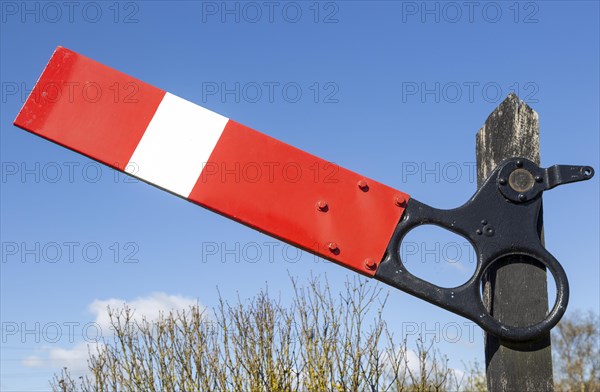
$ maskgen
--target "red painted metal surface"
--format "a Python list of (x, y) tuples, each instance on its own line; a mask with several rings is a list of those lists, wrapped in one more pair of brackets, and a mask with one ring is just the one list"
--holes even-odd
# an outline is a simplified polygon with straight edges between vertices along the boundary
[[(188, 199), (302, 248), (365, 274), (373, 275), (375, 268), (367, 265), (367, 259), (381, 260), (387, 245), (404, 209), (395, 204), (395, 198), (408, 196), (387, 186), (340, 167), (230, 120)], [(369, 185), (361, 189), (357, 184), (362, 181)], [(336, 248), (330, 251), (330, 243), (336, 243)]]
[[(188, 200), (354, 270), (370, 276), (374, 275), (408, 199), (408, 195), (330, 163), (230, 120), (222, 130), (208, 161), (198, 171), (199, 177), (188, 196)], [(64, 48), (58, 47), (15, 121), (15, 125), (120, 170), (124, 170), (145, 134), (166, 94), (161, 90)], [(173, 130), (168, 126), (162, 132), (168, 137)]]
[(60, 46), (54, 53), (44, 71), (14, 122), (17, 126), (113, 167), (123, 170), (129, 160), (166, 91), (164, 91), (69, 50)]

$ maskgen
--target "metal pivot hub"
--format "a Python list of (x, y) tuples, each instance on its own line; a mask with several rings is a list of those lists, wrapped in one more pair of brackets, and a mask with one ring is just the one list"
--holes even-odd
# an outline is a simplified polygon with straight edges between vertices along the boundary
[[(537, 229), (543, 191), (562, 184), (590, 179), (595, 174), (590, 166), (555, 165), (545, 169), (524, 158), (511, 158), (499, 165), (472, 198), (462, 206), (452, 210), (440, 210), (411, 199), (393, 235), (384, 258), (376, 273), (376, 278), (390, 285), (471, 320), (488, 332), (507, 340), (518, 341), (532, 340), (547, 332), (556, 325), (566, 310), (569, 296), (568, 280), (562, 266), (542, 245)], [(552, 274), (557, 286), (555, 305), (544, 319), (533, 325), (522, 327), (506, 325), (493, 318), (487, 311), (482, 301), (480, 287), (484, 272), (495, 262), (507, 255), (525, 255), (537, 260), (547, 267)], [(475, 274), (463, 285), (453, 288), (442, 288), (421, 279), (408, 272), (400, 257), (400, 246), (404, 237), (411, 229), (424, 224), (437, 225), (468, 239), (473, 246), (477, 255), (477, 264)]]

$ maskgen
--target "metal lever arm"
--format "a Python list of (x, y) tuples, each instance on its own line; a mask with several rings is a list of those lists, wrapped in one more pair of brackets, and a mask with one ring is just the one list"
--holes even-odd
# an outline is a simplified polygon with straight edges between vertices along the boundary
[[(565, 312), (569, 296), (568, 280), (562, 266), (542, 245), (537, 230), (537, 224), (540, 211), (542, 191), (563, 183), (589, 179), (594, 175), (591, 167), (569, 166), (554, 166), (548, 169), (540, 168), (532, 162), (521, 158), (514, 158), (505, 161), (496, 169), (473, 197), (461, 207), (450, 210), (439, 210), (426, 205), (414, 199), (410, 200), (389, 244), (386, 255), (376, 273), (375, 278), (397, 288), (471, 320), (488, 332), (507, 340), (522, 341), (534, 339), (547, 332), (557, 323)], [(492, 317), (484, 307), (480, 293), (481, 280), (487, 268), (500, 259), (509, 255), (525, 255), (533, 258), (544, 264), (553, 275), (557, 286), (557, 295), (555, 304), (545, 319), (534, 325), (523, 327), (505, 325)], [(421, 279), (409, 273), (400, 257), (400, 246), (404, 237), (411, 229), (424, 224), (437, 225), (468, 239), (475, 249), (477, 256), (477, 264), (475, 274), (463, 285), (453, 288), (442, 288)]]

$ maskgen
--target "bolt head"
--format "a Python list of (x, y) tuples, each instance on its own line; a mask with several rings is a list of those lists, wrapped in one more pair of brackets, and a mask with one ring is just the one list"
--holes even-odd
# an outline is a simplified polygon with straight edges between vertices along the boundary
[(368, 182), (362, 179), (358, 181), (357, 185), (361, 190), (366, 191), (368, 190)]
[(523, 161), (519, 160), (516, 161), (516, 166), (520, 168), (523, 166)]
[(507, 180), (504, 178), (500, 178), (499, 181), (500, 185), (505, 185), (507, 184)]
[(399, 195), (394, 198), (395, 205), (401, 207), (405, 207), (407, 202), (406, 198), (403, 196), (402, 196)]
[(535, 179), (536, 182), (541, 183), (543, 180), (544, 179), (540, 176), (536, 176)]
[(328, 203), (323, 200), (319, 200), (316, 205), (318, 210), (322, 211), (326, 211), (328, 208)]
[(375, 260), (371, 258), (367, 258), (364, 263), (366, 268), (370, 270), (375, 270), (377, 266), (377, 264)]
[(521, 194), (518, 195), (518, 200), (522, 202), (525, 201), (526, 201), (527, 197), (525, 196), (527, 195)]
[(330, 242), (328, 245), (328, 249), (332, 252), (335, 252), (339, 250), (339, 249), (338, 245), (334, 242)]

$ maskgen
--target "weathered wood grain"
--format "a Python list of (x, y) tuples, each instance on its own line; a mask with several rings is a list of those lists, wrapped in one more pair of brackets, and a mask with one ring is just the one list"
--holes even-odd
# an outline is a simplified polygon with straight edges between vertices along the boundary
[[(547, 275), (544, 267), (538, 262), (529, 258), (516, 256), (501, 260), (492, 267), (483, 282), (483, 300), (491, 314), (499, 320), (510, 325), (523, 326), (532, 324), (543, 319), (548, 311)], [(490, 115), (476, 137), (476, 152), (478, 172), (478, 186), (480, 186), (494, 168), (505, 159), (511, 157), (525, 157), (540, 165), (539, 122), (538, 114), (515, 95), (511, 93)], [(490, 391), (516, 391), (521, 392), (536, 391), (553, 391), (552, 361), (550, 338), (549, 334), (538, 341), (520, 344), (504, 342), (491, 335), (486, 335), (485, 346), (487, 384)], [(538, 226), (540, 235), (543, 240), (543, 225), (541, 217)]]

